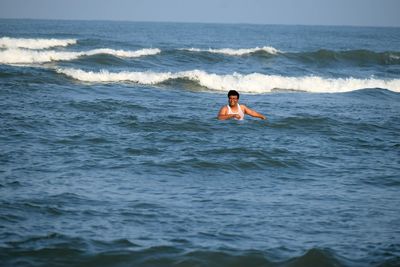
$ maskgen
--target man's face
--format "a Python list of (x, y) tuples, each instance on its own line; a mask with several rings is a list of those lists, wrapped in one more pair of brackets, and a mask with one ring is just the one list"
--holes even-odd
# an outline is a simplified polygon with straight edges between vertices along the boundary
[(238, 102), (238, 97), (236, 96), (229, 96), (228, 101), (230, 106), (236, 106)]

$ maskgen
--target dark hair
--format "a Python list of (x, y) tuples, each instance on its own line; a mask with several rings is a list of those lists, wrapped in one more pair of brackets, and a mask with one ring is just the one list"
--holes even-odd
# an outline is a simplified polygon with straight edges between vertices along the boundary
[(228, 93), (228, 98), (231, 96), (237, 96), (238, 100), (239, 98), (240, 97), (238, 92), (235, 90), (230, 90)]

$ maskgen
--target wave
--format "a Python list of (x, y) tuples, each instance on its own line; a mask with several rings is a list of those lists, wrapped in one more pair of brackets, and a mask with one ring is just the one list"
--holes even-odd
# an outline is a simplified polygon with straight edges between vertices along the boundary
[(372, 78), (364, 79), (350, 78), (326, 78), (314, 76), (294, 77), (288, 77), (277, 75), (268, 75), (257, 73), (249, 74), (245, 75), (236, 73), (229, 75), (210, 74), (200, 70), (183, 71), (174, 73), (168, 72), (130, 72), (126, 71), (118, 72), (110, 72), (106, 70), (102, 70), (98, 72), (86, 71), (80, 69), (66, 68), (59, 68), (55, 71), (80, 81), (89, 82), (133, 82), (145, 85), (151, 85), (160, 84), (172, 80), (176, 80), (183, 79), (191, 81), (210, 90), (223, 91), (234, 89), (246, 93), (267, 93), (276, 90), (289, 90), (322, 93), (326, 92), (329, 93), (346, 92), (368, 88), (378, 88), (387, 89), (396, 92), (400, 92), (400, 79), (384, 80)]
[(101, 49), (96, 49), (82, 52), (60, 51), (51, 50), (47, 51), (38, 51), (22, 49), (8, 49), (0, 52), (0, 63), (6, 64), (10, 64), (43, 63), (54, 61), (64, 61), (73, 60), (83, 56), (90, 56), (100, 54), (107, 54), (119, 57), (123, 57), (132, 58), (153, 55), (160, 53), (160, 49), (154, 48), (150, 48), (133, 51), (117, 50), (105, 48)]
[(256, 53), (259, 52), (263, 52), (274, 55), (279, 53), (281, 52), (273, 47), (265, 46), (260, 48), (261, 47), (242, 49), (235, 49), (227, 48), (217, 49), (213, 49), (209, 48), (209, 49), (189, 48), (179, 49), (193, 52), (204, 52), (222, 54), (234, 56), (239, 56)]
[[(371, 64), (384, 65), (395, 65), (400, 64), (400, 52), (394, 51), (376, 52), (368, 50), (359, 50), (337, 51), (324, 49), (308, 52), (285, 52), (270, 46), (265, 46), (261, 47), (232, 49), (234, 48), (209, 49), (193, 48), (180, 48), (175, 51), (187, 51), (197, 53), (203, 53), (220, 54), (230, 56), (239, 56), (252, 55), (250, 56), (265, 58), (265, 55), (276, 55), (284, 57), (288, 59), (308, 64), (314, 62), (320, 64), (327, 64), (344, 62), (345, 64), (349, 63), (359, 65)], [(0, 40), (0, 48), (6, 49), (0, 52), (0, 63), (8, 64), (41, 63), (62, 60), (69, 60), (86, 55), (103, 54), (110, 54), (119, 57), (137, 57), (162, 53), (160, 49), (155, 48), (143, 49), (135, 51), (128, 51), (106, 48), (90, 50), (86, 52), (51, 51), (34, 51), (37, 50), (60, 46), (66, 46), (78, 43), (76, 39), (36, 39), (18, 38), (2, 37)]]
[(351, 62), (359, 65), (368, 64), (389, 65), (393, 65), (400, 64), (400, 53), (394, 51), (376, 52), (368, 50), (360, 50), (338, 51), (329, 50), (322, 49), (313, 52), (283, 53), (286, 57), (308, 63), (313, 61), (321, 63), (340, 62)]
[(183, 48), (178, 50), (203, 53), (202, 52), (226, 55), (231, 56), (238, 56), (251, 55), (263, 57), (267, 54), (270, 55), (278, 55), (294, 60), (307, 63), (312, 62), (324, 63), (347, 62), (352, 62), (359, 65), (367, 64), (369, 63), (381, 65), (391, 65), (400, 64), (400, 53), (395, 51), (376, 52), (374, 51), (360, 49), (358, 50), (338, 51), (323, 49), (310, 52), (285, 52), (270, 46), (265, 46), (263, 47), (236, 49), (227, 48), (217, 49)]
[(78, 43), (76, 39), (44, 39), (22, 38), (17, 38), (4, 37), (0, 38), (0, 48), (15, 48), (38, 49), (43, 49), (60, 46), (63, 47), (75, 44)]
[[(343, 257), (331, 248), (312, 248), (302, 251), (297, 251), (288, 255), (287, 248), (272, 249), (274, 252), (256, 249), (202, 248), (192, 247), (191, 242), (183, 238), (171, 240), (175, 245), (159, 245), (144, 247), (125, 238), (110, 241), (102, 240), (96, 240), (55, 233), (50, 233), (46, 235), (34, 236), (24, 239), (18, 236), (13, 237), (18, 240), (9, 241), (0, 251), (0, 255), (5, 266), (14, 266), (16, 261), (24, 265), (53, 266), (152, 266), (156, 267), (161, 266), (165, 267), (174, 266), (222, 266), (245, 266), (288, 267), (321, 266), (333, 267), (348, 266), (370, 266), (371, 262), (376, 266), (398, 266), (400, 258), (393, 253), (387, 253), (382, 257), (375, 255), (360, 259)], [(187, 245), (190, 248), (182, 248)]]

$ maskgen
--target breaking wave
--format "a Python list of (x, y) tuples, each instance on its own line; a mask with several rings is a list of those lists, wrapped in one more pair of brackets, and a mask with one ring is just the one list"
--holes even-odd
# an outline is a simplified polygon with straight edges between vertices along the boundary
[(180, 49), (183, 50), (194, 52), (206, 52), (210, 53), (223, 54), (233, 56), (239, 56), (251, 54), (259, 52), (263, 52), (274, 55), (279, 53), (282, 52), (278, 50), (273, 47), (268, 46), (264, 46), (264, 47), (249, 48), (243, 49), (233, 49), (229, 48), (215, 49), (210, 49), (212, 48), (206, 49), (193, 48), (185, 49)]
[(89, 82), (104, 82), (108, 83), (115, 82), (133, 82), (146, 85), (151, 85), (160, 84), (169, 80), (185, 79), (193, 82), (210, 90), (225, 91), (233, 89), (248, 93), (266, 93), (278, 89), (322, 93), (326, 92), (330, 93), (345, 92), (368, 88), (378, 88), (387, 89), (396, 92), (400, 92), (400, 79), (396, 79), (386, 80), (370, 78), (366, 79), (348, 78), (326, 78), (315, 76), (291, 77), (276, 75), (270, 75), (255, 73), (246, 75), (237, 73), (226, 75), (220, 75), (199, 70), (184, 71), (175, 73), (169, 72), (131, 72), (127, 71), (117, 72), (110, 72), (107, 70), (103, 70), (96, 72), (70, 68), (57, 68), (57, 73), (63, 74), (80, 81)]
[(77, 39), (53, 39), (55, 38), (48, 39), (26, 38), (17, 38), (4, 37), (0, 38), (0, 48), (15, 48), (38, 49), (44, 49), (54, 47), (63, 47), (75, 44), (77, 43)]
[(73, 60), (83, 56), (90, 56), (98, 54), (108, 54), (119, 57), (123, 57), (132, 58), (144, 56), (157, 54), (161, 52), (159, 49), (154, 48), (142, 49), (134, 51), (117, 50), (105, 48), (101, 49), (96, 49), (82, 52), (62, 51), (49, 50), (41, 51), (22, 49), (8, 49), (0, 52), (0, 63), (7, 64), (44, 63), (54, 61), (60, 61)]

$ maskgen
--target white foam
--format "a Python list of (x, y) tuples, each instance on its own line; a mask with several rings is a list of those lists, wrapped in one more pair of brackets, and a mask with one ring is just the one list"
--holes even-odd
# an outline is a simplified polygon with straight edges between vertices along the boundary
[(390, 59), (395, 60), (399, 60), (400, 58), (400, 56), (395, 55), (391, 54), (389, 56)]
[(143, 84), (157, 84), (165, 81), (169, 79), (177, 78), (178, 76), (171, 73), (140, 72), (129, 72), (125, 71), (114, 73), (106, 70), (102, 70), (99, 72), (85, 71), (78, 69), (68, 68), (62, 69), (60, 68), (55, 71), (71, 77), (77, 80), (88, 82), (114, 82), (129, 81), (138, 83)]
[(274, 55), (278, 53), (280, 53), (280, 51), (272, 47), (266, 46), (260, 48), (260, 47), (245, 49), (233, 49), (229, 48), (215, 49), (201, 49), (197, 48), (181, 49), (184, 50), (195, 52), (207, 52), (211, 53), (224, 54), (234, 56), (240, 56), (257, 52), (263, 51)]
[(87, 55), (104, 54), (108, 54), (113, 55), (119, 57), (125, 57), (132, 58), (145, 56), (157, 54), (161, 52), (161, 50), (156, 48), (152, 48), (142, 49), (134, 51), (117, 50), (105, 48), (101, 49), (97, 49), (91, 50), (87, 52), (82, 52), (82, 55)]
[(0, 63), (7, 64), (12, 64), (35, 63), (41, 63), (53, 61), (66, 60), (71, 60), (77, 58), (79, 55), (75, 52), (69, 52), (47, 51), (36, 51), (21, 49), (8, 49), (0, 52)]
[(233, 89), (246, 93), (265, 93), (270, 92), (274, 89), (291, 90), (295, 90), (319, 93), (326, 92), (330, 93), (345, 92), (367, 88), (383, 88), (397, 92), (400, 92), (400, 79), (385, 80), (369, 78), (368, 79), (344, 78), (325, 78), (313, 76), (295, 77), (288, 77), (276, 75), (268, 75), (256, 73), (245, 75), (236, 73), (227, 75), (210, 74), (200, 70), (185, 71), (176, 73), (166, 72), (162, 73), (150, 72), (117, 72), (115, 73), (104, 70), (97, 72), (89, 72), (78, 69), (60, 69), (56, 71), (71, 77), (77, 80), (89, 82), (123, 82), (128, 81), (143, 84), (156, 84), (164, 82), (170, 79), (174, 79), (181, 78), (191, 80), (211, 90), (226, 91)]
[(99, 54), (108, 54), (113, 55), (119, 57), (138, 57), (157, 54), (157, 53), (161, 53), (159, 49), (143, 49), (135, 51), (130, 51), (107, 49), (96, 49), (83, 52), (77, 52), (59, 51), (51, 50), (41, 51), (21, 49), (7, 49), (0, 52), (0, 63), (7, 64), (15, 64), (38, 63), (42, 63), (54, 61), (64, 61), (76, 59), (83, 56), (89, 56)]
[(4, 37), (0, 38), (0, 47), (3, 48), (16, 48), (39, 49), (43, 49), (60, 46), (63, 47), (70, 45), (76, 44), (77, 40), (75, 39), (37, 39), (21, 38), (17, 38)]

